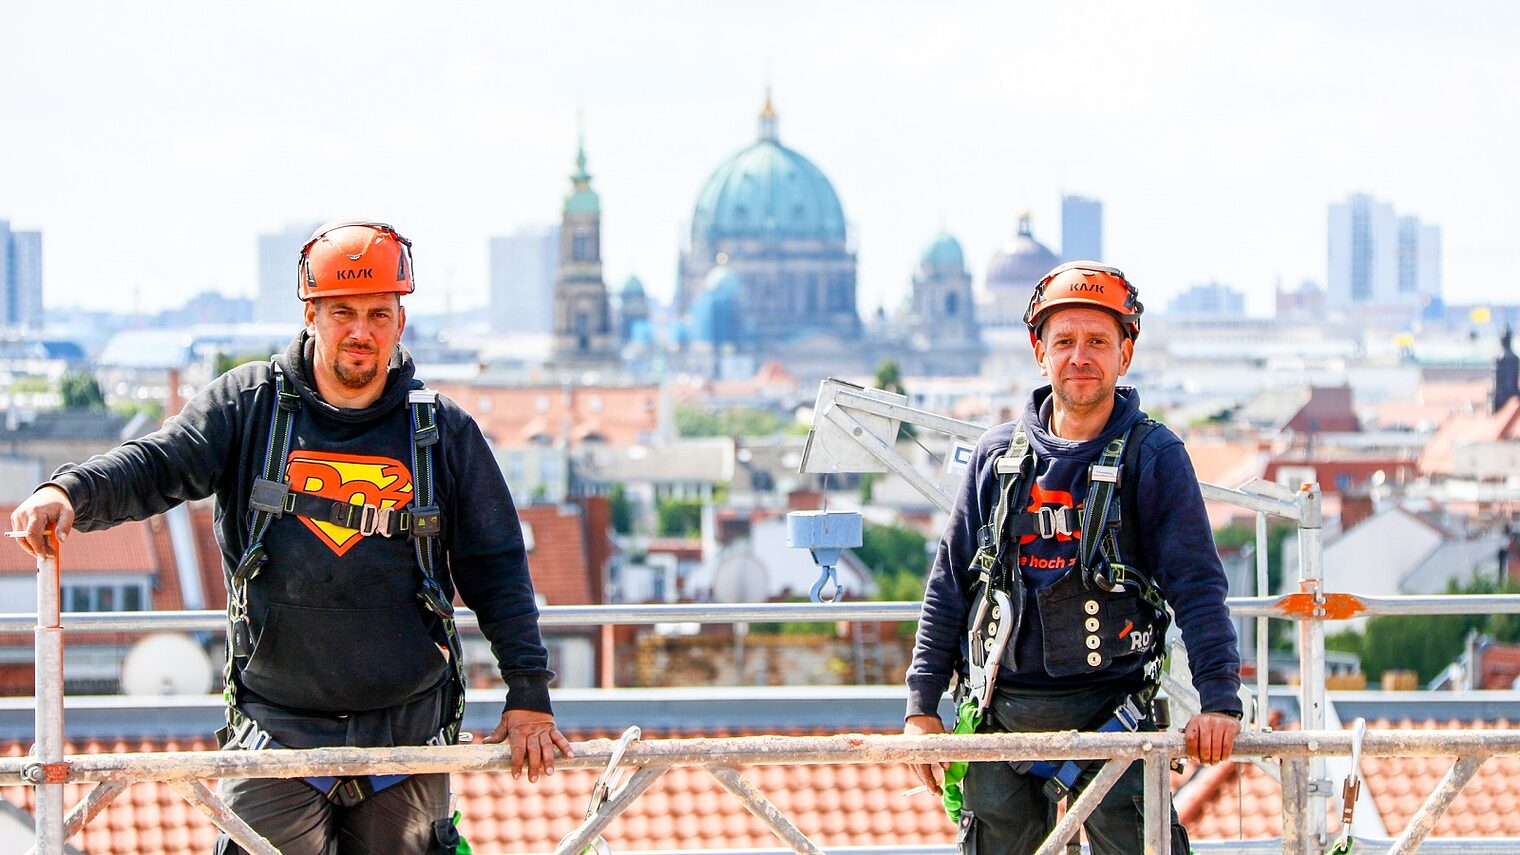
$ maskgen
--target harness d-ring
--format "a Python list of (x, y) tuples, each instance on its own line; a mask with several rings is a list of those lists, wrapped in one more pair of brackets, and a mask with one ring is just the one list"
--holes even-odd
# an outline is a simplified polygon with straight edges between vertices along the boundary
[[(620, 786), (627, 769), (620, 765), (628, 746), (641, 738), (641, 730), (637, 725), (626, 728), (609, 757), (607, 765), (595, 782), (592, 789), (588, 808), (585, 814), (585, 819), (590, 820), (610, 798), (614, 790)], [(599, 835), (582, 853), (593, 852), (597, 855), (612, 855), (612, 850), (603, 837)]]
[[(810, 590), (810, 598), (813, 603), (837, 603), (843, 598), (844, 590), (838, 580), (835, 565), (822, 565), (820, 576)], [(825, 584), (833, 584), (833, 592), (830, 598), (826, 600), (821, 596)]]

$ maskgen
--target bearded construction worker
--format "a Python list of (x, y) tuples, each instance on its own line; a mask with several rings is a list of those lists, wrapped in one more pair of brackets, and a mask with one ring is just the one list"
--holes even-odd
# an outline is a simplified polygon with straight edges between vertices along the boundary
[[(1117, 269), (1081, 261), (1058, 266), (1037, 284), (1025, 314), (1036, 361), (1050, 385), (1035, 390), (1021, 418), (988, 430), (977, 446), (931, 568), (908, 683), (906, 733), (944, 733), (937, 709), (953, 675), (959, 673), (956, 732), (1153, 731), (1152, 706), (1163, 664), (1165, 637), (1174, 614), (1189, 652), (1203, 711), (1186, 725), (1187, 750), (1206, 764), (1228, 759), (1240, 726), (1239, 653), (1225, 603), (1227, 587), (1194, 471), (1180, 438), (1142, 413), (1136, 389), (1115, 386), (1130, 366), (1142, 311), (1135, 289)], [(947, 765), (924, 764), (913, 769), (960, 823), (963, 853), (1033, 853), (1054, 825), (1057, 801), (1077, 794), (1102, 765), (1096, 762), (983, 763)], [(1143, 767), (1134, 763), (1084, 824), (1094, 855), (1134, 855), (1144, 850), (1142, 813)], [(1172, 853), (1188, 853), (1187, 835), (1172, 813)]]
[[(513, 776), (552, 774), (555, 751), (571, 756), (551, 713), (548, 669), (519, 521), (506, 484), (475, 421), (454, 403), (424, 388), (401, 341), (407, 318), (399, 299), (414, 290), (411, 244), (388, 224), (338, 221), (319, 228), (299, 254), (296, 292), (305, 305), (305, 328), (270, 362), (241, 365), (211, 383), (158, 431), (77, 465), (65, 465), (12, 514), (12, 528), (27, 532), (22, 545), (36, 556), (51, 554), (44, 528), (95, 530), (161, 513), (182, 502), (215, 495), (215, 524), (228, 586), (227, 727), (219, 734), (224, 750), (441, 745), (458, 741), (464, 706), (464, 669), (452, 611), (455, 592), (477, 613), (507, 686), (505, 712), (486, 742), (510, 742)], [(225, 780), (219, 792), (235, 812), (285, 855), (454, 853), (447, 774)], [(243, 851), (223, 836), (216, 845), (219, 855)]]

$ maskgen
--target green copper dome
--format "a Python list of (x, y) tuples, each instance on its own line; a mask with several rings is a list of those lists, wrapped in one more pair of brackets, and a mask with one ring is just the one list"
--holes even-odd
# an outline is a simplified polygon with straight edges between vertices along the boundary
[(960, 272), (965, 268), (964, 254), (961, 244), (948, 232), (942, 232), (931, 241), (922, 252), (920, 262), (923, 267), (933, 269)]
[(845, 220), (839, 199), (826, 176), (806, 157), (779, 143), (776, 132), (776, 115), (768, 96), (761, 116), (759, 140), (720, 165), (707, 180), (698, 197), (692, 224), (694, 241), (714, 242), (724, 239), (812, 239), (841, 242), (845, 240)]

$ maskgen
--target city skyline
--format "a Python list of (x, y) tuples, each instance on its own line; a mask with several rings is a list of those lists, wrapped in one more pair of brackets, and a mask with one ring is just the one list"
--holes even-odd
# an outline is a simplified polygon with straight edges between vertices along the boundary
[[(295, 223), (357, 214), (391, 220), (417, 243), (419, 290), (409, 303), (422, 311), (487, 305), (489, 238), (555, 221), (575, 155), (577, 110), (585, 113), (587, 155), (603, 202), (606, 281), (639, 275), (654, 298), (669, 301), (698, 190), (713, 168), (750, 143), (767, 83), (774, 91), (781, 140), (814, 161), (837, 188), (858, 254), (861, 314), (902, 304), (920, 251), (944, 227), (961, 241), (978, 287), (995, 248), (1014, 234), (1024, 208), (1041, 243), (1059, 247), (1062, 194), (1103, 201), (1105, 260), (1127, 270), (1156, 307), (1197, 283), (1217, 281), (1245, 293), (1252, 313), (1269, 313), (1276, 283), (1326, 282), (1326, 206), (1359, 191), (1390, 199), (1442, 230), (1444, 295), (1456, 304), (1485, 297), (1486, 271), (1520, 260), (1510, 237), (1520, 205), (1504, 192), (1520, 175), (1502, 145), (1520, 126), (1503, 81), (1520, 78), (1520, 62), (1509, 49), (1520, 13), (1496, 3), (1433, 12), (1413, 4), (1233, 9), (1197, 4), (1156, 12), (1109, 4), (1075, 11), (1032, 6), (847, 2), (818, 8), (789, 2), (754, 9), (657, 5), (651, 14), (602, 3), (540, 9), (473, 7), (357, 15), (358, 7), (213, 10), (178, 4), (173, 33), (131, 8), (10, 7), (3, 15), (30, 36), (0, 59), (15, 120), (0, 150), (0, 215), (16, 228), (43, 231), (46, 304), (162, 310), (208, 289), (251, 298), (257, 293), (257, 238)], [(268, 62), (274, 42), (311, 65)], [(1228, 44), (1230, 65), (1209, 58)]]

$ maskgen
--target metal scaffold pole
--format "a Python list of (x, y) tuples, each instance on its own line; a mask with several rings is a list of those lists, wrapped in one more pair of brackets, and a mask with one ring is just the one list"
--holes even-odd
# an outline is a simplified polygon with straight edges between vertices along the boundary
[[(1298, 549), (1300, 565), (1300, 591), (1312, 597), (1314, 605), (1310, 616), (1299, 624), (1301, 726), (1304, 730), (1321, 731), (1325, 729), (1326, 717), (1325, 624), (1321, 496), (1318, 483), (1304, 484), (1298, 495)], [(1328, 844), (1328, 800), (1334, 795), (1323, 756), (1312, 755), (1308, 758), (1306, 798), (1301, 806), (1308, 811), (1303, 827), (1316, 846)]]
[(36, 851), (41, 855), (63, 855), (65, 850), (64, 817), (64, 783), (68, 778), (64, 755), (63, 702), (63, 665), (59, 550), (57, 542), (49, 532), (54, 549), (53, 559), (40, 558), (37, 563), (37, 618), (35, 628), (35, 700), (33, 757), (23, 775), (36, 786)]

